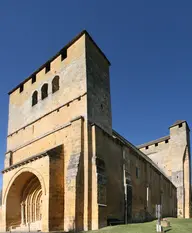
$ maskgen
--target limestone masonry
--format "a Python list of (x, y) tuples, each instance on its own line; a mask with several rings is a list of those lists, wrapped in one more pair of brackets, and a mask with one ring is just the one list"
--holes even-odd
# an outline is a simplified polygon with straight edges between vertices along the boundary
[(182, 120), (174, 122), (176, 123), (169, 127), (170, 135), (164, 137), (148, 143), (138, 146), (138, 148), (150, 158), (169, 178), (172, 182), (177, 188), (177, 216), (179, 217), (190, 218), (191, 216), (190, 210), (191, 190), (191, 170), (190, 163), (191, 165), (190, 154), (190, 130), (186, 121)]
[(94, 230), (112, 224), (120, 223), (141, 222), (156, 218), (156, 205), (161, 203), (163, 216), (182, 217), (187, 218), (191, 217), (190, 208), (190, 164), (189, 129), (186, 121), (179, 121), (170, 127), (170, 135), (155, 141), (136, 147), (112, 129), (110, 82), (109, 72), (110, 62), (96, 44), (87, 32), (83, 31), (53, 57), (9, 93), (9, 114), (7, 144), (3, 174), (2, 204), (0, 214), (1, 231), (41, 231), (45, 232), (52, 231), (69, 231)]

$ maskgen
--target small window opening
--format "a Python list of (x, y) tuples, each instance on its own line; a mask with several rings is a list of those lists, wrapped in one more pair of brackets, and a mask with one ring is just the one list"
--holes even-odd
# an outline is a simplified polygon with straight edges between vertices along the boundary
[(107, 196), (106, 192), (107, 188), (106, 184), (107, 182), (106, 172), (105, 163), (102, 159), (98, 158), (96, 158), (96, 167), (97, 177), (98, 187), (97, 192), (98, 204), (102, 204), (106, 205), (107, 201), (106, 196)]
[(98, 158), (96, 159), (97, 173), (103, 174), (105, 171), (105, 163), (102, 159)]
[(67, 106), (68, 107), (71, 105), (68, 103)]
[(33, 76), (32, 77), (32, 84), (36, 82), (36, 75), (35, 75)]
[(50, 70), (50, 63), (47, 63), (45, 69), (45, 73), (48, 73)]
[(41, 89), (41, 98), (42, 100), (46, 98), (48, 95), (48, 84), (44, 84)]
[(67, 58), (67, 50), (63, 50), (61, 54), (61, 61), (62, 61)]
[(139, 169), (140, 168), (136, 167), (136, 178), (139, 178)]
[(23, 92), (24, 88), (24, 84), (21, 84), (20, 87), (20, 93)]
[(149, 147), (147, 146), (145, 147), (146, 151)]
[(165, 139), (165, 143), (168, 143), (169, 142), (168, 138), (166, 141)]
[(32, 96), (32, 106), (36, 105), (38, 102), (38, 93), (39, 92), (35, 91)]
[(78, 100), (79, 102), (81, 99), (81, 97), (79, 97)]
[(55, 76), (53, 80), (52, 81), (52, 93), (54, 93), (59, 90), (59, 76)]
[(182, 123), (180, 123), (179, 126), (180, 129), (182, 127)]
[(10, 159), (9, 157), (10, 166), (13, 165), (13, 157), (11, 152), (10, 155)]
[(158, 145), (158, 143), (155, 143), (155, 147), (159, 146)]

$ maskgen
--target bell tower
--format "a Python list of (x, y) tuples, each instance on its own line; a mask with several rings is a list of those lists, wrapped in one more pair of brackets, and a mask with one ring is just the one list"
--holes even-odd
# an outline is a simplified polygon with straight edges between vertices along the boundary
[(110, 80), (109, 71), (110, 63), (106, 57), (90, 37), (91, 36), (86, 36), (86, 62), (87, 84), (87, 90), (88, 98), (87, 96), (88, 106), (87, 104), (88, 112), (88, 120), (95, 123), (106, 131), (110, 134), (112, 134), (112, 120), (111, 107), (110, 84)]

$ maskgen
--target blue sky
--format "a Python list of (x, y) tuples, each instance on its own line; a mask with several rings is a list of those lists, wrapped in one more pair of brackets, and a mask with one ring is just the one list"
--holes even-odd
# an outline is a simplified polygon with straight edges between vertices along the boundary
[(136, 145), (168, 134), (168, 127), (178, 119), (185, 119), (192, 129), (192, 32), (191, 28), (192, 20), (192, 1), (165, 0), (159, 1), (155, 0), (151, 1), (135, 0), (136, 1), (121, 0), (117, 1), (111, 0), (69, 0), (40, 0), (27, 1), (21, 0), (0, 0), (0, 73), (1, 77), (0, 94), (1, 113), (0, 118), (0, 169), (3, 169), (4, 154), (6, 150), (6, 142), (8, 111), (8, 97), (7, 93), (53, 55), (82, 30), (86, 29), (92, 36), (111, 62), (111, 85), (113, 120), (113, 128), (123, 135), (130, 141)]

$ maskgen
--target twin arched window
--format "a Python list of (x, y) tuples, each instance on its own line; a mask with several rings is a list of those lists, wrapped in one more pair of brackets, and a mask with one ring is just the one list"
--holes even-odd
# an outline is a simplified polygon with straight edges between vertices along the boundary
[(38, 102), (38, 93), (39, 92), (35, 91), (32, 96), (32, 106), (36, 105)]
[(42, 100), (46, 98), (48, 95), (48, 84), (47, 83), (43, 85), (41, 89), (41, 98)]
[(52, 81), (52, 93), (54, 93), (59, 90), (59, 76), (55, 76), (53, 80)]
[[(52, 81), (52, 93), (54, 93), (59, 90), (59, 78), (60, 80), (59, 76), (55, 76), (53, 80)], [(47, 96), (48, 98), (48, 84), (46, 83), (44, 84), (43, 85), (41, 89), (41, 98), (42, 100), (46, 98)], [(35, 91), (32, 96), (32, 106), (36, 105), (38, 102), (38, 93), (39, 92)]]

